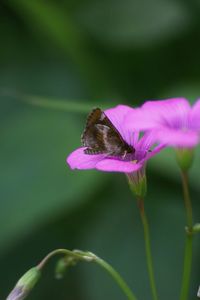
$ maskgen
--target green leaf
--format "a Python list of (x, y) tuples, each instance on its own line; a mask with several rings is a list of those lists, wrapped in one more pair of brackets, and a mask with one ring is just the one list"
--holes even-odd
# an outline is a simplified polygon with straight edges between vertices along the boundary
[(0, 233), (1, 244), (0, 251), (4, 250), (20, 238), (47, 221), (50, 218), (54, 218), (64, 210), (70, 211), (85, 201), (102, 182), (102, 174), (93, 171), (85, 172), (71, 171), (65, 161), (67, 156), (71, 151), (80, 146), (79, 138), (82, 130), (78, 118), (73, 117), (69, 114), (62, 114), (49, 111), (33, 109), (32, 107), (24, 107), (21, 111), (2, 120), (1, 125), (1, 171), (3, 175), (1, 182), (1, 190), (0, 215), (1, 222)]
[(13, 9), (16, 10), (27, 23), (32, 28), (40, 31), (39, 34), (44, 34), (55, 40), (58, 45), (72, 57), (76, 61), (82, 61), (84, 54), (80, 49), (84, 50), (85, 45), (83, 36), (80, 33), (73, 22), (67, 14), (67, 12), (60, 8), (57, 4), (52, 2), (47, 4), (47, 3), (36, 0), (32, 0), (28, 1), (22, 0), (17, 1), (15, 0), (9, 0), (8, 2)]
[(50, 97), (46, 97), (31, 95), (25, 94), (22, 92), (15, 91), (9, 88), (1, 87), (0, 90), (0, 96), (2, 96), (12, 98), (16, 100), (17, 101), (22, 102), (30, 106), (43, 107), (41, 108), (51, 109), (56, 111), (78, 113), (87, 113), (92, 109), (92, 105), (89, 102), (87, 103), (75, 100), (59, 99), (54, 98)]
[(126, 0), (124, 1), (105, 0), (101, 1), (90, 1), (85, 3), (77, 13), (77, 20), (93, 35), (105, 43), (111, 44), (117, 47), (127, 47), (148, 46), (164, 40), (181, 33), (188, 26), (189, 20), (189, 15), (186, 8), (183, 3), (177, 1), (157, 0), (146, 1), (144, 0)]
[(112, 91), (111, 86), (110, 79), (105, 71), (106, 66), (103, 60), (100, 63), (89, 46), (89, 42), (84, 33), (81, 26), (74, 22), (67, 10), (61, 7), (55, 2), (42, 2), (39, 0), (9, 0), (8, 3), (25, 22), (28, 27), (39, 37), (42, 43), (44, 43), (48, 50), (50, 40), (62, 50), (66, 57), (73, 61), (78, 68), (82, 78), (90, 89), (92, 96), (99, 97), (101, 92), (104, 95), (108, 93), (113, 95), (115, 92)]

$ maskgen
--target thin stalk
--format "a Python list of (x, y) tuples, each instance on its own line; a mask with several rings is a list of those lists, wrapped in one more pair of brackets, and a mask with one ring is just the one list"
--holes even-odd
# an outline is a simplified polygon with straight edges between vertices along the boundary
[(137, 200), (141, 218), (143, 226), (144, 234), (145, 245), (146, 255), (147, 264), (149, 277), (150, 284), (152, 293), (152, 297), (154, 300), (158, 300), (157, 290), (156, 288), (154, 272), (153, 266), (153, 262), (151, 250), (150, 235), (149, 231), (149, 227), (147, 218), (144, 207), (144, 202), (143, 198), (139, 197), (138, 196)]
[(187, 300), (188, 298), (189, 291), (190, 279), (192, 263), (192, 258), (193, 238), (193, 217), (191, 200), (189, 191), (188, 176), (187, 172), (185, 171), (181, 171), (181, 175), (182, 181), (184, 200), (185, 204), (186, 216), (187, 225), (186, 232), (186, 239), (185, 246), (184, 263), (183, 270), (182, 285), (181, 289), (180, 300)]
[(134, 295), (126, 283), (120, 275), (113, 267), (103, 260), (99, 258), (97, 259), (96, 260), (97, 265), (98, 264), (106, 270), (112, 277), (124, 293), (127, 297), (130, 300), (137, 300), (136, 296)]
[(51, 252), (38, 264), (37, 268), (40, 270), (44, 267), (50, 258), (58, 254), (61, 254), (73, 257), (78, 260), (83, 261), (90, 262), (94, 262), (99, 265), (105, 270), (109, 273), (109, 274), (115, 281), (123, 292), (127, 297), (128, 300), (137, 300), (136, 296), (133, 294), (131, 290), (118, 272), (110, 265), (105, 261), (94, 254), (90, 252), (85, 252), (77, 250), (72, 251), (65, 249), (58, 249)]
[(80, 257), (80, 255), (75, 253), (75, 252), (65, 249), (58, 249), (54, 250), (45, 256), (44, 258), (37, 266), (38, 269), (42, 270), (47, 263), (48, 263), (49, 259), (56, 255), (57, 255), (61, 254), (66, 255), (79, 259)]

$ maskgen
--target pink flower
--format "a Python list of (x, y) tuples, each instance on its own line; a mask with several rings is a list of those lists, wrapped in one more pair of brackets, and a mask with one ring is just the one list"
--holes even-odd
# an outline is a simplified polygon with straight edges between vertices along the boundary
[(130, 107), (122, 105), (118, 105), (117, 107), (106, 110), (104, 113), (118, 131), (121, 136), (126, 143), (134, 149), (132, 153), (128, 153), (125, 157), (121, 156), (110, 156), (106, 153), (98, 154), (87, 154), (83, 152), (87, 147), (82, 147), (77, 149), (68, 156), (67, 162), (72, 169), (95, 169), (103, 171), (114, 172), (119, 172), (130, 173), (135, 172), (139, 170), (144, 166), (146, 161), (160, 151), (164, 147), (161, 145), (157, 146), (151, 149), (155, 141), (154, 134), (147, 132), (139, 139), (139, 132), (133, 132), (133, 130), (126, 127), (125, 120), (127, 113), (133, 111)]
[(130, 110), (125, 120), (129, 129), (133, 131), (138, 130), (146, 131), (147, 130), (151, 130), (156, 140), (161, 143), (172, 146), (186, 148), (191, 148), (199, 143), (200, 135), (199, 137), (200, 129), (200, 99), (191, 107), (189, 103), (186, 99), (182, 98), (175, 98), (171, 99), (158, 101), (148, 101), (139, 108)]

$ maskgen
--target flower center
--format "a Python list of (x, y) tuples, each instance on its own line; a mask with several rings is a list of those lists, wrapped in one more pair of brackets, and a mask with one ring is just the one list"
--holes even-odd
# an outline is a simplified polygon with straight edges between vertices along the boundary
[(137, 162), (136, 158), (135, 160), (132, 160), (131, 163), (136, 164)]

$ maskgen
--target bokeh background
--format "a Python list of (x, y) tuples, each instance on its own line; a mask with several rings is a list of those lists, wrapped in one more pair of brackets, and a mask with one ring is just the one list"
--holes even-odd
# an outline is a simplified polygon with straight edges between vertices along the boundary
[[(65, 162), (66, 156), (80, 144), (80, 138), (87, 114), (94, 106), (109, 107), (121, 103), (135, 106), (148, 99), (157, 99), (179, 96), (187, 97), (191, 102), (200, 96), (200, 2), (196, 0), (185, 1), (181, 0), (92, 0), (45, 1), (33, 0), (1, 0), (0, 5), (0, 35), (1, 39), (0, 54), (0, 157), (1, 174), (0, 191), (0, 298), (4, 299), (22, 274), (37, 263), (50, 251), (56, 248), (82, 249), (92, 251), (112, 264), (124, 277), (139, 299), (147, 300), (151, 298), (146, 268), (142, 228), (136, 203), (128, 188), (125, 176), (121, 174), (111, 174), (94, 171), (71, 171)], [(148, 196), (146, 200), (146, 208), (150, 224), (155, 271), (160, 298), (173, 300), (178, 299), (180, 290), (184, 247), (184, 234), (185, 218), (180, 179), (173, 151), (167, 149), (151, 160), (148, 166)], [(28, 299), (112, 300), (126, 299), (114, 282), (96, 265), (83, 263), (69, 270), (63, 280), (55, 281), (54, 276), (55, 257), (46, 267), (41, 280)], [(195, 221), (200, 221), (199, 179), (200, 153), (197, 148), (194, 164), (190, 174), (190, 182), (193, 199)], [(200, 245), (199, 236), (195, 236), (194, 247), (194, 259), (191, 284), (190, 299), (195, 299), (200, 279)]]

